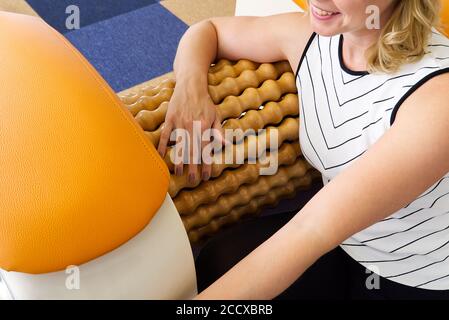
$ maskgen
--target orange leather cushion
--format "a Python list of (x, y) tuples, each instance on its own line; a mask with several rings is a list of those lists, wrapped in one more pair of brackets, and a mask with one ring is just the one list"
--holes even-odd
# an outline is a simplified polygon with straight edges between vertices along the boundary
[(307, 1), (308, 0), (293, 0), (295, 3), (299, 5), (302, 9), (306, 10), (307, 6), (308, 6)]
[(443, 29), (445, 32), (446, 36), (448, 36), (449, 38), (449, 2), (448, 0), (444, 0), (442, 1), (442, 5), (441, 20), (443, 25)]
[[(441, 20), (441, 21), (443, 25), (443, 31), (445, 32), (446, 36), (449, 36), (449, 1), (447, 0), (442, 0), (441, 3), (442, 3)], [(301, 8), (306, 9), (308, 5), (306, 0), (292, 0), (297, 4), (301, 7)]]
[(38, 18), (0, 12), (0, 243), (0, 269), (30, 273), (45, 273), (64, 269), (69, 265), (80, 265), (112, 250), (129, 240), (145, 227), (162, 204), (168, 188), (169, 176), (165, 165), (134, 120), (111, 89), (85, 59), (64, 38)]

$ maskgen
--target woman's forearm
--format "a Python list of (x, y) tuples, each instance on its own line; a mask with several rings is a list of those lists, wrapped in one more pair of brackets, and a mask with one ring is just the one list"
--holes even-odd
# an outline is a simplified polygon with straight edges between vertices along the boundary
[(174, 63), (174, 71), (177, 82), (190, 83), (202, 92), (207, 93), (207, 78), (209, 66), (215, 59), (217, 55), (217, 46), (218, 40), (214, 25), (209, 20), (205, 20), (190, 27), (180, 41)]
[(284, 291), (292, 283), (322, 255), (328, 250), (320, 245), (316, 235), (311, 229), (304, 224), (289, 222), (269, 239), (261, 245), (208, 288), (198, 295), (196, 299), (272, 299)]

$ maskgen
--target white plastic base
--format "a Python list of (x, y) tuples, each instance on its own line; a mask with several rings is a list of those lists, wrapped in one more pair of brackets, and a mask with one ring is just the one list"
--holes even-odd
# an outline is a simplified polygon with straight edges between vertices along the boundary
[(6, 288), (6, 283), (3, 281), (2, 280), (0, 276), (0, 300), (9, 300), (12, 298), (9, 294), (9, 291), (7, 287)]
[(190, 299), (197, 294), (196, 279), (193, 256), (187, 235), (179, 215), (168, 194), (166, 199), (158, 212), (147, 227), (128, 242), (111, 252), (87, 263), (79, 267), (79, 274), (77, 269), (69, 269), (64, 271), (38, 275), (34, 275), (0, 270), (0, 276), (4, 280), (0, 282), (0, 299), (2, 286), (7, 289), (9, 293), (3, 292), (3, 298), (22, 299)]

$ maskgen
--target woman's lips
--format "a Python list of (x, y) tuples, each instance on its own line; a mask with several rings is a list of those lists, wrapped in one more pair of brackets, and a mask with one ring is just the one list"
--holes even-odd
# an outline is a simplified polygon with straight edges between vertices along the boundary
[(313, 16), (320, 20), (329, 20), (340, 14), (339, 12), (335, 12), (323, 10), (313, 5), (311, 7), (312, 14), (315, 15)]

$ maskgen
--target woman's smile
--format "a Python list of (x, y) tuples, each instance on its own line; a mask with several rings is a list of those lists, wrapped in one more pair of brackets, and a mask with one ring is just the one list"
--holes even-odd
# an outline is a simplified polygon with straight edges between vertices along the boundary
[(341, 15), (340, 12), (332, 11), (325, 10), (316, 6), (312, 4), (311, 7), (311, 11), (314, 17), (318, 19), (318, 20), (325, 21), (330, 20), (336, 17)]

